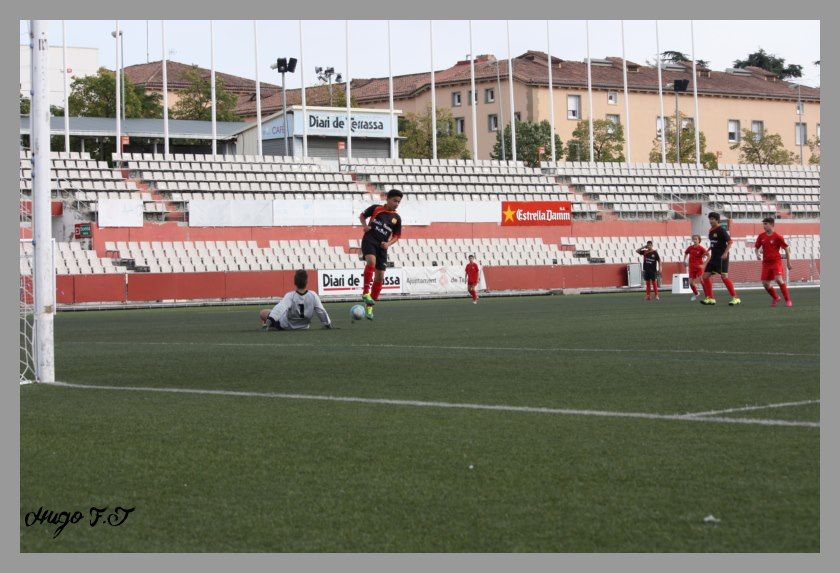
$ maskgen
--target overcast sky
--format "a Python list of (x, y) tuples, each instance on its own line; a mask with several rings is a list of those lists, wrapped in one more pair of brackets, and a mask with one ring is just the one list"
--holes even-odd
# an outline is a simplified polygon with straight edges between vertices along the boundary
[[(820, 21), (708, 21), (695, 21), (695, 39), (697, 58), (709, 61), (713, 70), (723, 70), (760, 48), (804, 67), (802, 83), (818, 87), (820, 70), (813, 62), (820, 59)], [(345, 73), (345, 21), (303, 21), (306, 85), (315, 84), (314, 66), (333, 66), (338, 73)], [(216, 20), (215, 25), (216, 71), (255, 78), (253, 21)], [(350, 21), (351, 77), (378, 77), (388, 75), (386, 21)], [(393, 75), (428, 71), (430, 64), (429, 21), (391, 21)], [(300, 57), (298, 22), (260, 20), (258, 24), (260, 80), (280, 84), (280, 77), (268, 66), (279, 57)], [(210, 68), (209, 21), (182, 21), (166, 22), (166, 42), (171, 59)], [(114, 21), (67, 21), (68, 46), (99, 48), (99, 65), (113, 69), (115, 65)], [(434, 53), (436, 69), (447, 68), (469, 53), (469, 21), (434, 21)], [(552, 54), (562, 59), (581, 60), (586, 57), (586, 21), (554, 20), (550, 24)], [(625, 21), (626, 54), (628, 59), (642, 64), (656, 55), (655, 21)], [(502, 59), (508, 55), (505, 21), (473, 21), (473, 46), (476, 54), (493, 54)], [(510, 21), (510, 51), (515, 57), (529, 49), (546, 51), (546, 21)], [(592, 20), (590, 24), (590, 47), (592, 58), (621, 55), (620, 21)], [(125, 35), (125, 65), (145, 63), (147, 59), (147, 20), (119, 21)], [(676, 50), (691, 55), (690, 21), (669, 20), (659, 22), (661, 50)], [(153, 61), (161, 59), (161, 20), (148, 21), (148, 57)], [(48, 33), (51, 45), (61, 45), (61, 21), (53, 21)], [(28, 43), (28, 22), (20, 21), (21, 43)], [(287, 76), (287, 87), (299, 87), (300, 73)]]

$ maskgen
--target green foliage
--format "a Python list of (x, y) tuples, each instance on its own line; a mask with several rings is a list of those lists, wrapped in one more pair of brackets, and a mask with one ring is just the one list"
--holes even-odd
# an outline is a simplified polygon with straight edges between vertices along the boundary
[(20, 98), (20, 115), (29, 115), (31, 108), (31, 101), (29, 98), (25, 98), (21, 93)]
[[(97, 74), (80, 78), (75, 78), (72, 83), (69, 104), (71, 116), (98, 117), (116, 117), (115, 73), (105, 68), (100, 68)], [(125, 118), (162, 118), (161, 94), (146, 93), (142, 86), (135, 86), (123, 75), (125, 86)]]
[(739, 162), (747, 164), (788, 165), (793, 163), (798, 156), (794, 153), (785, 149), (780, 135), (768, 133), (760, 134), (747, 129), (743, 129), (740, 141), (729, 148), (733, 150), (739, 150)]
[[(431, 108), (429, 107), (423, 115), (409, 113), (399, 119), (399, 134), (407, 139), (400, 141), (399, 152), (401, 158), (432, 158), (432, 123)], [(457, 134), (455, 128), (455, 121), (450, 111), (444, 108), (437, 108), (437, 143), (438, 159), (469, 159), (471, 155), (467, 146), (467, 138), (465, 134)]]
[[(178, 92), (178, 101), (172, 108), (171, 112), (174, 119), (212, 121), (211, 80), (203, 77), (198, 66), (194, 65), (184, 73), (189, 86)], [(216, 113), (217, 121), (238, 121), (238, 117), (235, 113), (237, 101), (236, 95), (226, 90), (223, 79), (216, 77)]]
[[(594, 143), (593, 148), (595, 162), (622, 162), (626, 160), (623, 154), (625, 142), (623, 132), (623, 126), (607, 120), (593, 120)], [(580, 120), (577, 125), (568, 144), (567, 161), (589, 161), (589, 120)]]
[(820, 138), (815, 136), (807, 141), (807, 144), (810, 151), (809, 164), (814, 165), (820, 165), (820, 157), (821, 153), (820, 149)]
[[(517, 161), (523, 161), (527, 166), (537, 167), (541, 160), (551, 160), (551, 125), (546, 119), (538, 123), (529, 121), (515, 121), (517, 152)], [(495, 144), (490, 157), (496, 159), (512, 159), (512, 141), (510, 125), (508, 123), (503, 132), (497, 131)], [(564, 151), (562, 141), (555, 132), (554, 136), (556, 156), (559, 160), (563, 155)], [(505, 149), (507, 156), (503, 158), (501, 152), (501, 136), (505, 137)], [(544, 148), (544, 153), (540, 156), (539, 151), (540, 146)]]
[[(679, 155), (680, 163), (688, 163), (692, 164), (696, 163), (695, 129), (694, 123), (692, 122), (682, 128), (680, 135), (680, 151)], [(673, 163), (677, 160), (676, 133), (674, 128), (677, 119), (673, 116), (666, 118), (666, 162)], [(718, 165), (716, 153), (706, 152), (706, 139), (704, 134), (701, 130), (700, 138), (701, 164), (708, 169), (716, 169)], [(662, 162), (660, 138), (654, 138), (653, 146), (649, 155), (649, 161), (653, 163)]]
[(803, 66), (792, 64), (785, 66), (785, 59), (772, 54), (765, 53), (765, 49), (761, 48), (756, 52), (749, 54), (745, 60), (736, 60), (733, 65), (736, 68), (745, 68), (749, 66), (757, 67), (771, 72), (782, 79), (794, 77), (802, 77)]

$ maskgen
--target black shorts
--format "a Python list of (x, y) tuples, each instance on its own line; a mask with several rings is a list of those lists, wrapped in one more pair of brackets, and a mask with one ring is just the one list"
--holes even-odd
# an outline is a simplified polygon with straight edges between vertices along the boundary
[(644, 280), (648, 281), (649, 280), (657, 280), (657, 271), (655, 270), (644, 270), (643, 272), (643, 276)]
[(279, 321), (274, 320), (272, 317), (268, 317), (267, 320), (269, 327), (269, 328), (273, 328), (280, 331), (284, 330), (281, 326), (279, 322)]
[(387, 267), (387, 250), (382, 247), (380, 243), (378, 243), (373, 240), (363, 239), (361, 246), (363, 256), (374, 255), (376, 259), (375, 269), (384, 271)]
[(720, 257), (712, 258), (706, 263), (705, 272), (712, 274), (728, 274), (729, 260), (728, 258), (724, 259)]

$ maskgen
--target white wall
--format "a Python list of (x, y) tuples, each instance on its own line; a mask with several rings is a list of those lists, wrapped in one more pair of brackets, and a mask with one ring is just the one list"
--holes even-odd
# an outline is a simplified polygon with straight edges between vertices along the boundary
[[(99, 67), (98, 48), (80, 48), (67, 46), (67, 65), (72, 71), (68, 80), (68, 97), (73, 78), (95, 75)], [(64, 108), (62, 68), (62, 49), (60, 45), (51, 45), (49, 57), (50, 76), (49, 74), (50, 91), (49, 104)], [(25, 97), (30, 98), (31, 83), (30, 74), (30, 46), (26, 45), (20, 45), (20, 92)], [(107, 66), (112, 68), (116, 65), (114, 61)]]

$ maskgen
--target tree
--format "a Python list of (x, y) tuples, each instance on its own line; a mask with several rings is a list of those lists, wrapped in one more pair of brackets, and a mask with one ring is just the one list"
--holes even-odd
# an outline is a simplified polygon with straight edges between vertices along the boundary
[(677, 63), (682, 62), (686, 62), (690, 63), (691, 61), (683, 52), (677, 51), (668, 50), (662, 52), (662, 59), (664, 62)]
[(20, 98), (20, 115), (29, 115), (31, 108), (31, 102), (29, 98), (25, 98), (21, 93)]
[[(70, 116), (101, 117), (116, 117), (116, 100), (115, 91), (116, 77), (115, 73), (105, 68), (100, 68), (97, 74), (80, 78), (75, 78), (72, 83), (69, 99)], [(123, 74), (123, 80), (125, 84), (125, 118), (162, 118), (161, 94), (146, 93), (142, 86), (134, 86)]]
[(814, 165), (820, 165), (820, 138), (815, 136), (807, 141), (808, 149), (809, 147), (810, 153), (809, 164)]
[(760, 68), (768, 71), (783, 79), (794, 77), (802, 77), (803, 66), (792, 64), (785, 66), (785, 59), (777, 57), (776, 55), (766, 53), (764, 49), (760, 48), (759, 51), (749, 54), (745, 60), (736, 60), (733, 65), (736, 68), (745, 68), (751, 66)]
[[(406, 138), (399, 143), (399, 153), (401, 158), (432, 158), (432, 126), (431, 107), (429, 107), (423, 115), (409, 113), (399, 119), (399, 135)], [(457, 134), (455, 128), (455, 121), (450, 111), (445, 108), (437, 108), (437, 141), (438, 159), (470, 159), (470, 154), (467, 147), (467, 139), (465, 134)]]
[(788, 165), (793, 163), (796, 158), (794, 153), (785, 149), (780, 135), (768, 133), (761, 134), (747, 129), (743, 129), (740, 141), (729, 148), (740, 151), (739, 162), (747, 164), (778, 165)]
[[(528, 166), (536, 167), (541, 160), (550, 160), (551, 138), (551, 125), (546, 119), (538, 123), (529, 121), (525, 122), (519, 121), (515, 122), (517, 149), (517, 160), (522, 161)], [(506, 153), (512, 158), (512, 142), (510, 124), (504, 128), (504, 133), (497, 131), (495, 144), (490, 157), (496, 159), (501, 159), (501, 137), (504, 136)], [(556, 156), (559, 160), (564, 154), (562, 141), (555, 132), (554, 136)], [(539, 147), (544, 147), (544, 153), (540, 156)]]
[[(177, 119), (212, 121), (211, 80), (202, 76), (199, 67), (194, 65), (183, 74), (189, 85), (178, 93), (179, 99), (172, 109), (172, 117)], [(238, 117), (235, 113), (237, 101), (237, 96), (226, 90), (223, 79), (217, 77), (216, 84), (216, 116), (218, 121), (238, 121)]]
[[(695, 136), (695, 124), (691, 122), (681, 129), (680, 138), (680, 163), (695, 163), (696, 159)], [(677, 119), (673, 116), (666, 118), (666, 162), (676, 163), (676, 132), (674, 128)], [(706, 169), (716, 169), (718, 164), (716, 153), (706, 152), (706, 139), (704, 133), (700, 131), (700, 141), (701, 163)], [(653, 139), (653, 146), (649, 155), (649, 161), (654, 164), (662, 161), (660, 138)]]
[[(595, 162), (622, 162), (626, 160), (623, 154), (624, 144), (623, 126), (608, 120), (593, 120), (593, 126), (594, 142), (593, 147)], [(589, 122), (585, 120), (580, 120), (572, 134), (572, 139), (568, 141), (567, 161), (589, 161)]]

